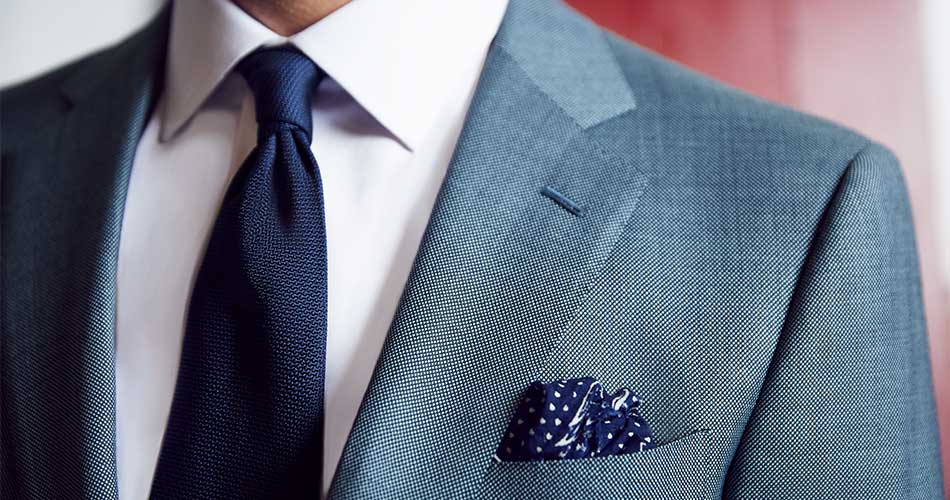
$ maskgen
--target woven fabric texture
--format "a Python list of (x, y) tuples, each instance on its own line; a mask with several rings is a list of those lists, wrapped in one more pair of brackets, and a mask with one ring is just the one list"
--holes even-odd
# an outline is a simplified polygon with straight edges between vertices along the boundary
[(191, 295), (176, 388), (152, 486), (151, 496), (162, 499), (227, 498), (313, 498), (319, 495), (320, 475), (309, 472), (322, 468), (327, 302), (327, 259), (322, 185), (318, 165), (311, 151), (311, 99), (324, 73), (302, 53), (288, 46), (256, 50), (237, 65), (237, 72), (245, 78), (255, 97), (259, 142), (233, 179), (218, 214)]
[(0, 467), (0, 499), (107, 498), (117, 498), (116, 471), (114, 377), (115, 284), (122, 211), (136, 144), (161, 90), (162, 76), (154, 68), (163, 67), (167, 22), (155, 22), (123, 44), (0, 94), (0, 267)]
[[(330, 488), (332, 500), (484, 498), (555, 499), (651, 498), (656, 499), (943, 499), (936, 427), (912, 226), (897, 162), (886, 150), (852, 131), (746, 96), (606, 33), (558, 2), (544, 0), (513, 0), (489, 53), (478, 89), (389, 333)], [(81, 122), (60, 107), (63, 79), (76, 91), (93, 87), (89, 69), (81, 79), (57, 74), (4, 93), (3, 143), (3, 489), (13, 498), (38, 498), (55, 488), (54, 471), (70, 486), (109, 485), (109, 459), (84, 447), (66, 446), (67, 458), (45, 437), (51, 412), (75, 435), (90, 436), (95, 422), (111, 423), (110, 385), (93, 391), (100, 413), (76, 414), (80, 401), (55, 365), (63, 355), (72, 368), (98, 366), (101, 384), (110, 384), (110, 322), (93, 329), (85, 300), (107, 309), (114, 247), (97, 238), (118, 234), (72, 214), (94, 202), (75, 196), (85, 190), (113, 203), (120, 197), (88, 187), (123, 181), (113, 170), (91, 170), (84, 178), (68, 160), (76, 150), (35, 132), (37, 123)], [(582, 459), (500, 463), (493, 458), (525, 387), (533, 381), (593, 377), (609, 388), (628, 387), (643, 399), (642, 416), (652, 427), (657, 447), (639, 453)], [(83, 215), (108, 226), (121, 214), (83, 211)], [(99, 68), (118, 53), (109, 52), (80, 65)], [(574, 211), (541, 192), (546, 188), (571, 201)], [(109, 450), (107, 426), (93, 442)], [(92, 343), (96, 354), (63, 354)], [(99, 105), (109, 109), (119, 102), (100, 98)], [(74, 232), (73, 224), (95, 234)]]

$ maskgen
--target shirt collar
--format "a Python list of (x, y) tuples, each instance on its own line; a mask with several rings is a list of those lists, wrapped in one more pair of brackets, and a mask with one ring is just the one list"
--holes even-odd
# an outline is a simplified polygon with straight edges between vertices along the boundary
[(177, 0), (173, 7), (165, 96), (161, 118), (161, 140), (169, 140), (186, 124), (239, 60), (262, 45), (292, 43), (313, 60), (383, 126), (409, 149), (418, 147), (446, 99), (466, 93), (471, 84), (460, 77), (480, 68), (506, 8), (507, 0), (481, 0), (477, 2), (447, 2), (443, 0), (354, 0), (301, 32), (286, 38), (273, 32), (228, 0)]

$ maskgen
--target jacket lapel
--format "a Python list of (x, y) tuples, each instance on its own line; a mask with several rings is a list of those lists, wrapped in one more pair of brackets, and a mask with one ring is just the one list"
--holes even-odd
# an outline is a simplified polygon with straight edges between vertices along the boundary
[[(580, 303), (633, 212), (646, 180), (637, 167), (604, 151), (590, 137), (588, 128), (634, 110), (634, 99), (601, 31), (561, 5), (545, 1), (513, 0), (487, 59), (476, 95), (391, 328), (331, 486), (331, 498), (443, 498), (471, 496), (492, 456), (521, 390), (538, 375), (547, 356)], [(541, 193), (545, 186), (555, 190), (579, 208), (577, 215)]]
[(18, 498), (48, 498), (64, 494), (85, 498), (116, 498), (114, 374), (115, 285), (120, 226), (129, 174), (138, 139), (159, 92), (168, 24), (167, 9), (149, 27), (118, 47), (91, 58), (63, 81), (62, 92), (66, 109), (49, 120), (48, 133), (53, 152), (33, 145), (37, 153), (9, 159), (18, 183), (16, 199), (5, 200), (4, 208), (18, 223), (5, 245), (8, 271), (20, 277), (4, 283), (5, 306), (2, 404), (3, 409), (4, 491)]

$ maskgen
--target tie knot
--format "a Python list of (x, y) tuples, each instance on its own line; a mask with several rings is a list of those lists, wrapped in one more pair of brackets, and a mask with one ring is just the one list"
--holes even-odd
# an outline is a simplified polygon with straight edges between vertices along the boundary
[(261, 132), (272, 131), (271, 127), (287, 124), (296, 125), (312, 137), (311, 96), (325, 74), (308, 57), (295, 48), (287, 46), (258, 49), (239, 62), (236, 69), (246, 80), (254, 96), (257, 119)]

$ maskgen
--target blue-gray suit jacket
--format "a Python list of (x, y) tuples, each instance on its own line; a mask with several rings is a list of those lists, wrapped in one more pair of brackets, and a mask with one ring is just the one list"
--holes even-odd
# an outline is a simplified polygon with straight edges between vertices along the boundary
[[(332, 499), (451, 498), (675, 499), (942, 498), (941, 471), (913, 229), (899, 166), (890, 152), (858, 134), (724, 87), (602, 30), (560, 4), (544, 0), (513, 0), (490, 52), (472, 107), (399, 306), (331, 487)], [(117, 249), (127, 183), (138, 138), (160, 92), (168, 21), (166, 14), (120, 45), (2, 93), (2, 334), (0, 416), (2, 498), (116, 498), (113, 364)], [(631, 387), (645, 399), (643, 410), (661, 446), (644, 452), (602, 458), (516, 463), (491, 460), (520, 393), (530, 381), (593, 375), (609, 388)], [(571, 211), (540, 192), (552, 187), (580, 208)]]

